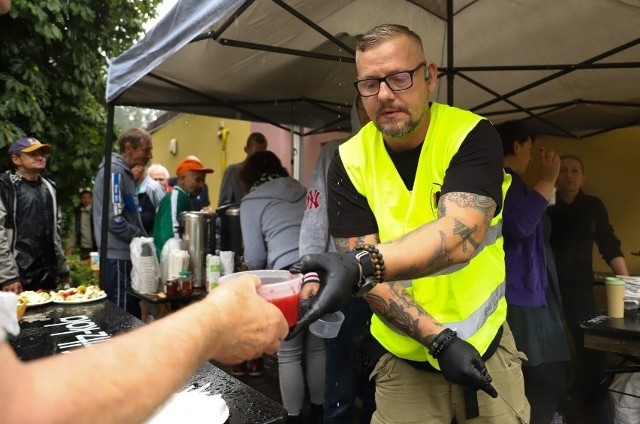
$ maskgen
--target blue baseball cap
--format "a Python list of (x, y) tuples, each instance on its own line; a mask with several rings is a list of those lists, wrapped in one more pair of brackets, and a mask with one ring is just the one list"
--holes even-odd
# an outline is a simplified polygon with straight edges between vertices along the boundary
[(18, 155), (21, 153), (27, 153), (35, 151), (43, 148), (44, 153), (49, 154), (53, 152), (53, 149), (50, 145), (41, 143), (40, 141), (33, 137), (24, 137), (26, 138), (21, 138), (11, 144), (8, 151), (9, 155)]

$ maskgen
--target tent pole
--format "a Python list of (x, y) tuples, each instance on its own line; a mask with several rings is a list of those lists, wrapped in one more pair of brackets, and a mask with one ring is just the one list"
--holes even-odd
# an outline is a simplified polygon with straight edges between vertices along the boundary
[(301, 182), (303, 164), (302, 161), (302, 133), (303, 129), (299, 127), (291, 126), (290, 135), (291, 133), (291, 176)]
[(454, 77), (453, 40), (454, 36), (453, 25), (453, 0), (447, 0), (447, 104), (452, 107), (454, 99)]
[(113, 139), (114, 115), (115, 105), (112, 101), (107, 104), (107, 124), (105, 146), (103, 188), (102, 217), (101, 230), (101, 244), (99, 248), (100, 262), (100, 285), (104, 290), (107, 280), (107, 260), (108, 238), (109, 215), (111, 184), (111, 153), (113, 149)]

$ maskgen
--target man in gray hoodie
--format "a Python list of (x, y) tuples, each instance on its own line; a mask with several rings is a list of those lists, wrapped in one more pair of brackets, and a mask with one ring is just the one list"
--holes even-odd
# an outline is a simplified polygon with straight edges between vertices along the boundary
[[(353, 422), (355, 397), (360, 397), (362, 401), (362, 409), (359, 422), (368, 424), (375, 409), (375, 386), (359, 368), (357, 346), (354, 342), (362, 333), (372, 314), (370, 307), (362, 298), (353, 297), (340, 309), (345, 315), (345, 320), (337, 337), (326, 341), (326, 386), (324, 398), (324, 423), (342, 423), (349, 424)], [(323, 147), (317, 160), (307, 194), (307, 199), (299, 239), (299, 255), (303, 255), (336, 251), (332, 238), (329, 234), (327, 207), (327, 172), (332, 158), (339, 145), (349, 138), (329, 142)], [(356, 133), (371, 120), (364, 109), (360, 96), (356, 96), (351, 112), (352, 135)]]
[(130, 244), (133, 238), (147, 236), (143, 226), (139, 211), (135, 180), (131, 170), (134, 166), (139, 164), (144, 166), (152, 157), (152, 147), (151, 136), (145, 130), (134, 128), (128, 130), (121, 134), (118, 140), (120, 153), (112, 153), (111, 185), (112, 183), (111, 198), (103, 200), (104, 180), (104, 161), (100, 165), (94, 188), (94, 206), (93, 211), (94, 227), (98, 249), (101, 245), (102, 207), (104, 201), (109, 202), (107, 253), (107, 273), (105, 287), (108, 299), (135, 316), (140, 317), (140, 307), (138, 302), (134, 297), (127, 295), (125, 289), (131, 285), (130, 276), (132, 265), (130, 257)]

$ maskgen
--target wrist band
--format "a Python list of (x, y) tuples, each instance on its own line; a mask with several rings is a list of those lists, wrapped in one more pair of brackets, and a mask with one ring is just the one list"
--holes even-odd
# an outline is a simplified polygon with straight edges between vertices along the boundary
[(315, 272), (309, 272), (305, 274), (304, 273), (302, 284), (311, 283), (320, 283), (319, 275)]
[[(377, 283), (383, 282), (385, 270), (383, 256), (375, 246), (370, 244), (365, 244), (363, 245), (358, 245), (353, 251), (363, 268), (362, 279), (371, 278), (375, 279)], [(368, 255), (364, 254), (366, 251)]]
[(449, 328), (446, 328), (436, 336), (432, 343), (428, 346), (428, 350), (432, 357), (436, 359), (440, 356), (443, 351), (457, 338), (457, 333)]

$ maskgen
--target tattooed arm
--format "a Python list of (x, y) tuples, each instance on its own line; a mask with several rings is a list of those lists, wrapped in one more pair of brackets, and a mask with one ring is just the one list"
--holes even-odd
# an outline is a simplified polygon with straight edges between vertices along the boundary
[(488, 197), (471, 193), (453, 192), (444, 194), (440, 200), (438, 208), (439, 218), (391, 242), (382, 244), (377, 246), (383, 255), (385, 262), (385, 276), (388, 281), (416, 278), (430, 275), (449, 266), (469, 261), (483, 240), (493, 218), (496, 207), (495, 201)]
[(379, 236), (375, 234), (357, 237), (334, 239), (338, 251), (345, 252), (353, 249), (360, 243), (376, 244), (385, 259), (385, 283), (377, 285), (364, 297), (375, 312), (382, 316), (415, 340), (426, 346), (444, 329), (428, 312), (414, 302), (401, 284), (393, 281), (423, 277), (455, 264), (468, 261), (481, 243), (493, 218), (496, 204), (491, 198), (470, 193), (454, 192), (443, 195), (439, 203), (439, 218), (391, 242), (379, 244)]

